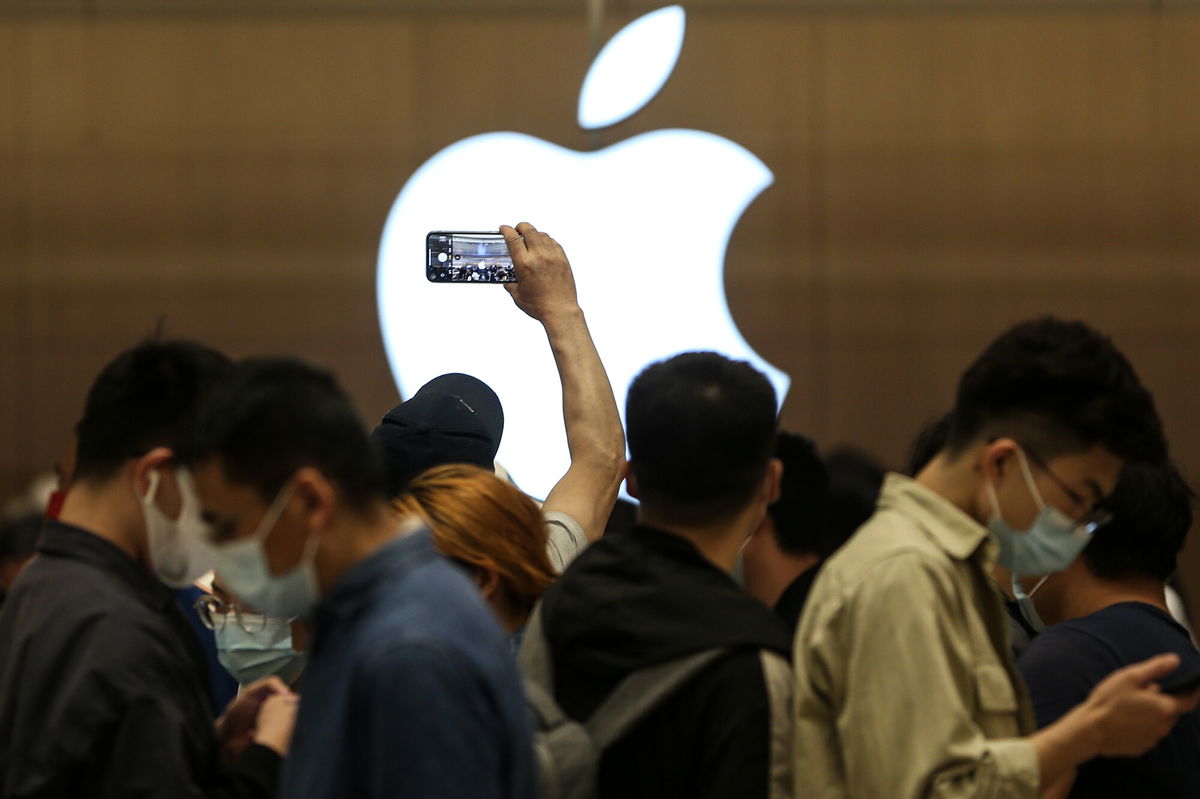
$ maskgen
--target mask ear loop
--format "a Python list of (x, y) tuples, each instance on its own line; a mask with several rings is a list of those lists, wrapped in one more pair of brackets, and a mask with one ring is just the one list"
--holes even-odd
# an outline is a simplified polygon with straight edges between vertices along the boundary
[(1040, 511), (1045, 510), (1046, 505), (1037, 487), (1031, 470), (1028, 464), (1027, 459), (1022, 449), (1018, 447), (1017, 452), (1019, 464), (1025, 481), (1031, 495), (1038, 507)]
[(1047, 574), (1041, 578), (1027, 594), (1028, 598), (1032, 598), (1034, 594), (1038, 591), (1051, 575)]
[(260, 521), (253, 538), (260, 544), (264, 542), (279, 520), (291, 495), (293, 488), (290, 479), (282, 488)]
[(158, 470), (154, 469), (150, 473), (148, 478), (149, 482), (148, 488), (145, 494), (138, 497), (140, 504), (147, 508), (154, 502), (160, 483), (161, 476)]
[(996, 518), (1002, 519), (1003, 518), (1000, 510), (997, 493), (994, 484), (989, 480), (985, 480), (985, 487), (992, 507), (993, 515)]

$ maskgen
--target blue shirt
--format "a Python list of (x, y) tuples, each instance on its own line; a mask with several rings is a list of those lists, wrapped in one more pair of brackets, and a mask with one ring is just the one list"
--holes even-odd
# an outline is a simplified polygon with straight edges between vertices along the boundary
[(466, 575), (435, 553), (428, 531), (422, 530), (383, 546), (341, 578), (318, 606), (313, 617), (314, 636), (294, 738), (285, 766), (281, 795), (287, 799), (347, 797), (402, 797), (406, 799), (531, 799), (535, 786), (530, 724), (519, 679), (504, 633)]
[[(1142, 602), (1125, 602), (1112, 605), (1084, 617), (1049, 627), (1035, 638), (1017, 663), (1033, 699), (1039, 727), (1048, 725), (1085, 700), (1093, 687), (1112, 671), (1162, 653), (1175, 652), (1181, 656), (1181, 665), (1175, 675), (1189, 675), (1200, 671), (1200, 654), (1191, 642), (1187, 631), (1162, 610)], [(1172, 730), (1158, 745), (1139, 758), (1098, 758), (1081, 765), (1071, 796), (1098, 799), (1105, 797), (1151, 797), (1155, 799), (1200, 798), (1200, 713), (1194, 712), (1181, 718)], [(1174, 675), (1162, 681), (1169, 685)]]

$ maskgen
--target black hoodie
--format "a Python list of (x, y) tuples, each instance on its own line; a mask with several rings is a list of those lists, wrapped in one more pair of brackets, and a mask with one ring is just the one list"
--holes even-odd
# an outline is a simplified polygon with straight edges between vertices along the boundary
[(604, 536), (581, 555), (545, 596), (541, 616), (555, 665), (555, 696), (567, 714), (584, 721), (628, 672), (711, 648), (729, 648), (732, 652), (713, 663), (665, 701), (603, 755), (599, 776), (601, 797), (760, 797), (767, 797), (771, 764), (772, 704), (759, 654), (764, 649), (789, 659), (791, 639), (785, 624), (710, 562), (689, 541), (673, 534), (642, 526)]

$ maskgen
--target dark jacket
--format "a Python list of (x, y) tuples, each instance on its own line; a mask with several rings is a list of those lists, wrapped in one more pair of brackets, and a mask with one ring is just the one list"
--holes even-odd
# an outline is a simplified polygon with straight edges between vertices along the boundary
[(790, 683), (786, 661), (791, 641), (784, 623), (738, 587), (731, 577), (711, 564), (688, 540), (666, 532), (641, 526), (604, 536), (577, 559), (545, 596), (541, 616), (554, 662), (556, 698), (567, 714), (582, 722), (630, 671), (712, 648), (729, 648), (732, 652), (708, 666), (602, 754), (599, 780), (601, 797), (669, 799), (673, 797), (761, 797), (790, 795)]
[(252, 743), (233, 767), (223, 768), (206, 688), (207, 676), (200, 647), (169, 590), (116, 546), (82, 529), (48, 521), (37, 556), (17, 579), (0, 613), (0, 797), (268, 797), (274, 792), (280, 759), (272, 750)]

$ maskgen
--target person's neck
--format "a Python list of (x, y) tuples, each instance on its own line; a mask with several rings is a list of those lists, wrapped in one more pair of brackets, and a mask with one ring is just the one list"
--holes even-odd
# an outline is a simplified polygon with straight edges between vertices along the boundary
[(347, 513), (326, 530), (317, 551), (314, 564), (316, 570), (319, 593), (323, 596), (348, 572), (383, 546), (399, 537), (407, 527), (405, 520), (399, 519), (386, 504), (381, 503), (364, 514)]
[(938, 455), (914, 478), (917, 483), (939, 495), (957, 507), (969, 516), (982, 523), (975, 499), (979, 483), (980, 475), (971, 465), (971, 460), (965, 457), (951, 458), (945, 451)]
[(773, 558), (760, 579), (761, 587), (757, 586), (752, 592), (769, 607), (773, 608), (777, 604), (784, 593), (799, 577), (820, 563), (822, 559), (814, 553), (792, 554), (780, 550), (777, 558)]
[(143, 566), (148, 566), (148, 556), (145, 543), (144, 520), (130, 489), (119, 478), (99, 483), (88, 481), (75, 482), (67, 495), (58, 517), (58, 521), (78, 527), (114, 545)]
[(680, 536), (694, 545), (708, 561), (724, 572), (732, 573), (739, 553), (747, 538), (760, 522), (763, 510), (752, 505), (731, 518), (707, 525), (684, 525), (673, 521), (645, 508), (643, 503), (637, 520), (640, 524)]
[(1061, 614), (1064, 619), (1080, 618), (1116, 604), (1127, 602), (1139, 602), (1151, 605), (1169, 613), (1165, 592), (1165, 583), (1153, 577), (1135, 577), (1119, 580), (1104, 580), (1090, 574), (1088, 579), (1078, 581), (1063, 595)]
[(508, 602), (490, 603), (506, 634), (511, 635), (526, 625), (530, 614), (526, 612), (514, 610)]

